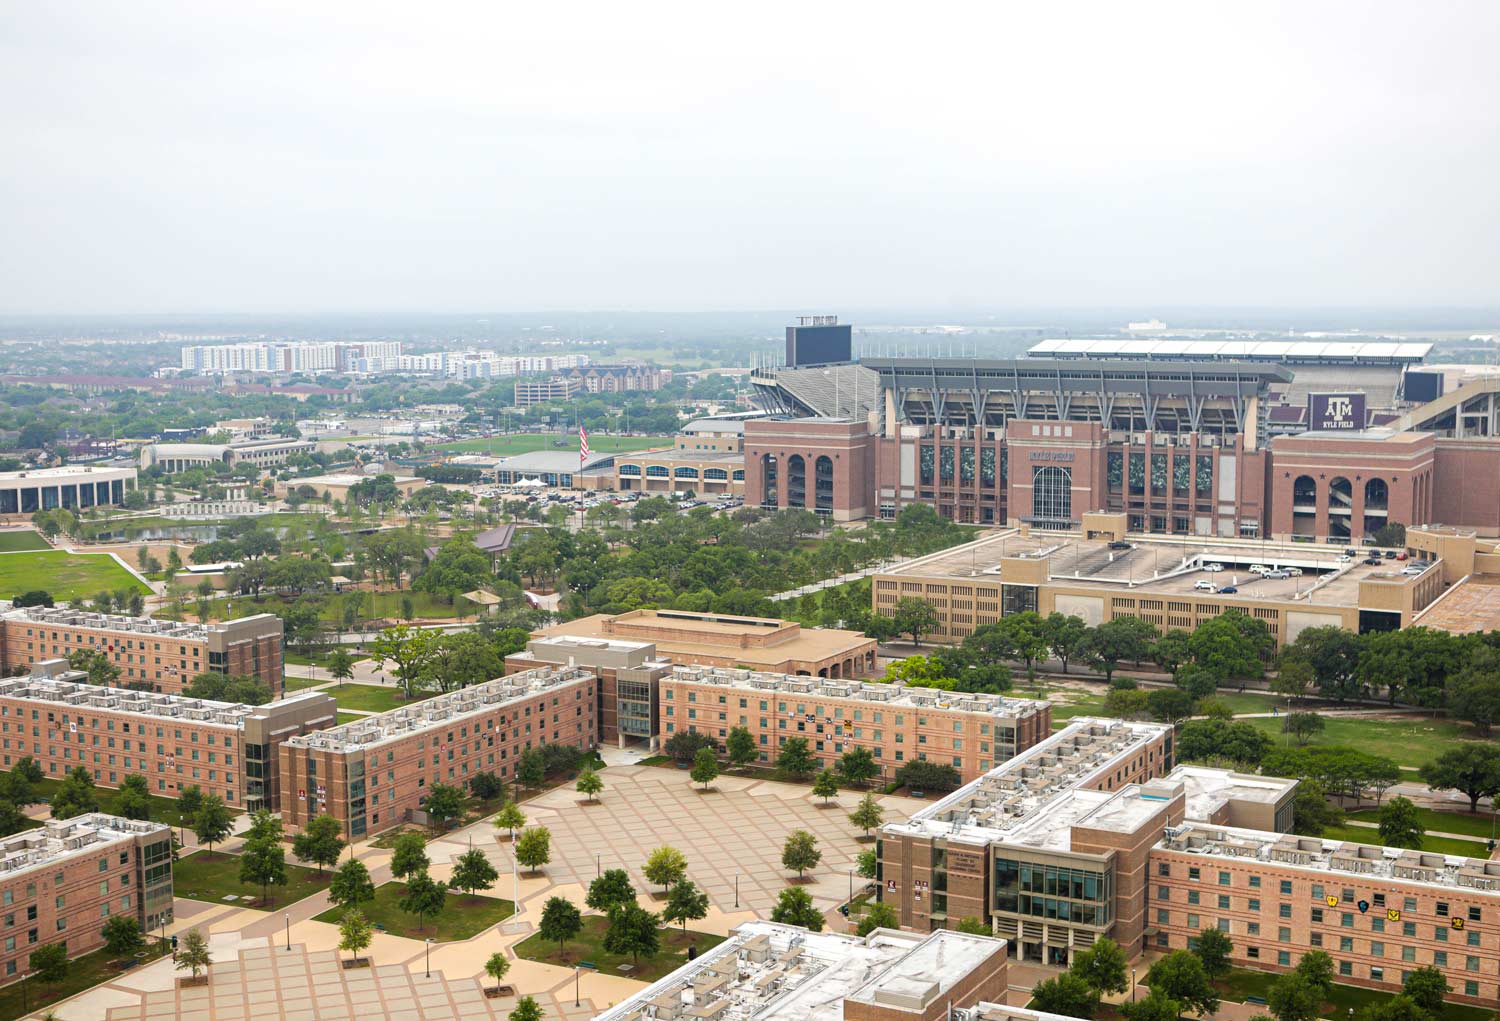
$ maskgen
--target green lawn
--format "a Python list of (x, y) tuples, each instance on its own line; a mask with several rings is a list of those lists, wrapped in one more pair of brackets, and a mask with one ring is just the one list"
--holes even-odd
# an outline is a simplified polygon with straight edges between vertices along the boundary
[(283, 687), (286, 694), (311, 688), (323, 684), (329, 683), (331, 678), (326, 677), (310, 678), (288, 675), (283, 678)]
[[(268, 902), (260, 902), (260, 886), (241, 884), (239, 880), (239, 857), (231, 853), (200, 851), (182, 856), (175, 864), (173, 870), (174, 893), (177, 897), (265, 910), (293, 903), (327, 888), (332, 874), (326, 871), (320, 876), (316, 869), (287, 864), (287, 885), (268, 887)], [(231, 895), (238, 898), (232, 902), (224, 899)]]
[(29, 1011), (33, 1013), (48, 1005), (75, 995), (103, 982), (114, 980), (130, 968), (139, 967), (170, 953), (170, 944), (166, 941), (148, 939), (141, 958), (116, 958), (103, 948), (85, 955), (71, 958), (64, 978), (55, 984), (46, 984), (34, 979), (27, 980), (24, 992), (26, 1007), (23, 1011), (23, 991), (20, 982), (12, 982), (0, 989), (0, 1018), (19, 1018)]
[[(1429, 836), (1424, 836), (1422, 850), (1428, 852), (1482, 858), (1488, 858), (1488, 853), (1485, 843), (1475, 840)], [(1377, 845), (1383, 844), (1377, 829), (1365, 827), (1347, 825), (1338, 827), (1327, 827), (1322, 835), (1326, 838), (1347, 840), (1361, 843)]]
[[(1495, 824), (1493, 814), (1483, 810), (1478, 813), (1440, 811), (1426, 808), (1418, 808), (1419, 821), (1427, 831), (1461, 834), (1485, 840), (1490, 838)], [(1349, 813), (1349, 818), (1374, 823), (1379, 823), (1379, 811), (1372, 809)]]
[(336, 721), (339, 726), (360, 719), (367, 718), (359, 714), (349, 713), (341, 711), (337, 713)]
[[(180, 826), (186, 823), (179, 812), (176, 799), (153, 795), (149, 795), (148, 799), (153, 820), (167, 823), (173, 826)], [(95, 787), (101, 811), (112, 814), (116, 814), (115, 802), (119, 795), (117, 790), (104, 787)], [(61, 785), (61, 780), (48, 776), (33, 787), (36, 793), (44, 799), (49, 799)], [(231, 811), (238, 815), (238, 809), (231, 807)], [(0, 776), (7, 775), (0, 771)]]
[[(283, 657), (284, 663), (293, 665), (310, 666), (316, 665), (320, 669), (326, 668), (329, 662), (329, 658), (334, 649), (330, 647), (319, 649), (313, 654), (288, 650)], [(356, 663), (369, 657), (361, 656), (351, 656), (351, 661)], [(307, 683), (321, 683), (332, 678), (326, 676), (320, 681)]]
[(1212, 697), (1228, 705), (1235, 715), (1255, 713), (1270, 713), (1274, 707), (1280, 707), (1284, 710), (1285, 701), (1277, 696), (1251, 692), (1239, 692), (1221, 690)]
[[(385, 883), (376, 889), (374, 901), (361, 904), (360, 909), (371, 922), (390, 934), (416, 939), (433, 939), (439, 942), (468, 940), (514, 914), (514, 903), (509, 900), (484, 896), (470, 896), (459, 893), (450, 894), (447, 906), (438, 917), (425, 919), (423, 927), (418, 929), (416, 917), (401, 910), (399, 903), (406, 890), (405, 883)], [(315, 920), (336, 924), (343, 914), (344, 908), (335, 907), (315, 916)]]
[(0, 598), (9, 598), (32, 590), (45, 590), (57, 600), (75, 600), (89, 598), (102, 591), (114, 592), (122, 589), (149, 595), (149, 589), (121, 566), (109, 554), (74, 554), (58, 550), (41, 552), (23, 552), (0, 555)]
[[(510, 455), (539, 450), (578, 450), (578, 439), (576, 431), (565, 434), (514, 434), (467, 440), (439, 445), (437, 449), (456, 452)], [(594, 434), (589, 436), (590, 451), (597, 453), (632, 451), (672, 446), (673, 440), (667, 436), (611, 436)], [(564, 441), (564, 446), (554, 446), (554, 441)]]
[(402, 698), (399, 688), (360, 684), (346, 684), (326, 689), (325, 693), (331, 696), (341, 708), (382, 713), (432, 697), (436, 692), (418, 692), (412, 702)]
[(570, 967), (583, 962), (592, 963), (603, 975), (624, 976), (640, 981), (653, 982), (686, 963), (688, 946), (696, 943), (698, 953), (702, 954), (723, 941), (725, 937), (689, 930), (685, 932), (672, 925), (661, 929), (661, 950), (654, 958), (641, 958), (639, 966), (628, 972), (619, 971), (619, 966), (633, 964), (632, 958), (606, 952), (601, 945), (609, 921), (601, 915), (585, 915), (583, 932), (560, 952), (555, 941), (543, 940), (540, 934), (533, 934), (513, 947), (517, 958)]
[[(1417, 768), (1473, 735), (1472, 728), (1446, 720), (1428, 717), (1388, 720), (1351, 717), (1324, 716), (1325, 728), (1314, 743), (1319, 744), (1350, 746), (1387, 757), (1404, 767)], [(1248, 722), (1271, 735), (1281, 744), (1291, 744), (1288, 736), (1282, 733), (1282, 718), (1253, 718)]]
[(41, 535), (33, 530), (13, 531), (0, 531), (0, 552), (47, 550), (52, 548)]
[[(1351, 1008), (1361, 1015), (1366, 1008), (1392, 998), (1395, 993), (1335, 984), (1330, 999), (1321, 1006), (1319, 1016), (1343, 1021), (1350, 1016)], [(1279, 976), (1271, 973), (1235, 968), (1227, 978), (1214, 983), (1222, 1000), (1243, 1003), (1248, 995), (1266, 999), (1270, 989)], [(1449, 1002), (1444, 1007), (1442, 1014), (1443, 1021), (1492, 1021), (1495, 1015), (1492, 1011), (1472, 1006)]]

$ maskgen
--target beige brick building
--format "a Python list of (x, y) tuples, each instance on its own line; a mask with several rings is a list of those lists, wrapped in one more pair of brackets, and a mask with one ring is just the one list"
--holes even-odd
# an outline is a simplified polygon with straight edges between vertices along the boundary
[(356, 840), (410, 821), (426, 821), (422, 809), (429, 785), (437, 783), (463, 787), (476, 772), (491, 772), (504, 779), (512, 775), (515, 762), (525, 750), (559, 742), (586, 749), (597, 746), (597, 677), (582, 669), (544, 667), (484, 682), (409, 706), (323, 731), (291, 737), (279, 747), (282, 818), (288, 830), (296, 833), (314, 814), (329, 813), (344, 824), (346, 834)]
[(283, 621), (273, 614), (261, 614), (208, 625), (114, 615), (67, 608), (28, 607), (0, 613), (0, 671), (11, 674), (42, 660), (65, 658), (76, 650), (104, 654), (119, 670), (118, 686), (149, 684), (155, 692), (178, 693), (198, 674), (209, 672), (255, 677), (278, 695), (283, 689)]
[(144, 775), (152, 794), (171, 799), (189, 785), (220, 796), (234, 810), (279, 809), (277, 745), (293, 735), (329, 727), (336, 723), (336, 702), (326, 694), (308, 691), (260, 707), (85, 684), (82, 672), (66, 670), (62, 660), (34, 666), (40, 676), (0, 679), (0, 759), (7, 770), (21, 757), (33, 757), (47, 776), (60, 779), (77, 766), (88, 770), (98, 785), (117, 788), (129, 774)]
[(831, 767), (844, 752), (862, 747), (870, 750), (884, 777), (890, 778), (907, 762), (925, 760), (954, 767), (965, 783), (1051, 735), (1051, 705), (1045, 701), (932, 690), (854, 681), (698, 667), (677, 667), (659, 682), (661, 740), (687, 730), (707, 734), (722, 746), (731, 728), (744, 727), (755, 738), (762, 762), (774, 762), (788, 738), (803, 737), (821, 766)]
[(170, 828), (162, 823), (129, 820), (102, 814), (89, 814), (66, 820), (50, 820), (43, 826), (0, 839), (0, 982), (17, 981), (29, 968), (30, 955), (43, 945), (63, 943), (71, 959), (103, 946), (102, 926), (113, 916), (134, 917), (147, 933), (172, 919), (173, 899)]

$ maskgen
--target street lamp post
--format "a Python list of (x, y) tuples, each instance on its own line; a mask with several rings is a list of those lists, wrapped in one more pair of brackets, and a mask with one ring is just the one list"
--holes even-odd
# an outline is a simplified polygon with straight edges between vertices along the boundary
[(1136, 981), (1137, 969), (1133, 967), (1131, 970), (1131, 1000), (1133, 1004), (1136, 999)]
[(738, 909), (740, 905), (739, 902), (739, 877), (736, 873), (735, 880), (735, 908)]
[(580, 975), (581, 969), (575, 965), (575, 1007), (581, 1006), (580, 997)]
[(289, 952), (291, 947), (290, 940), (290, 917), (289, 913), (284, 913), (285, 929), (285, 949)]
[(426, 955), (425, 972), (427, 978), (430, 978), (430, 952), (433, 939), (429, 936), (425, 941), (425, 951)]

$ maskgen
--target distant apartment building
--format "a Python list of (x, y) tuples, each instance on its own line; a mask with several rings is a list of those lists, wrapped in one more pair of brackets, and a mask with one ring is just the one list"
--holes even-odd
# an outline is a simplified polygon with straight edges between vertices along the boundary
[(774, 763), (790, 738), (803, 738), (820, 768), (832, 767), (843, 753), (859, 748), (869, 749), (884, 778), (890, 778), (911, 761), (926, 761), (953, 767), (965, 784), (1051, 736), (1051, 708), (1049, 702), (984, 694), (970, 694), (852, 681), (697, 667), (677, 667), (659, 681), (659, 710), (662, 742), (683, 731), (705, 734), (722, 746), (733, 728), (749, 730), (763, 763)]
[(46, 775), (59, 780), (75, 767), (85, 767), (100, 786), (118, 788), (127, 775), (143, 775), (153, 795), (173, 799), (188, 785), (220, 796), (232, 809), (248, 811), (279, 808), (278, 746), (290, 736), (333, 726), (337, 717), (335, 700), (320, 692), (305, 692), (260, 707), (86, 684), (83, 672), (67, 670), (65, 661), (38, 664), (34, 676), (0, 679), (0, 758), (8, 771), (18, 758), (33, 757)]
[(523, 409), (553, 401), (568, 401), (574, 399), (583, 389), (583, 383), (575, 377), (554, 376), (543, 379), (518, 379), (515, 385), (515, 405)]
[(297, 832), (315, 815), (326, 812), (340, 821), (351, 838), (359, 839), (408, 822), (425, 822), (425, 794), (433, 783), (464, 787), (474, 774), (486, 771), (508, 779), (522, 752), (549, 744), (567, 744), (585, 750), (597, 746), (597, 678), (583, 669), (546, 667), (491, 680), (399, 709), (325, 730), (291, 737), (280, 745), (281, 811), (288, 830)]
[(358, 371), (351, 367), (365, 360), (386, 360), (400, 357), (401, 343), (397, 341), (373, 341), (369, 342), (257, 342), (223, 345), (193, 345), (182, 347), (180, 354), (180, 367), (183, 371), (204, 375), (218, 375), (240, 372), (280, 373)]
[(273, 614), (261, 614), (213, 624), (191, 624), (141, 617), (131, 617), (67, 608), (26, 607), (0, 612), (0, 671), (14, 674), (44, 660), (65, 659), (74, 652), (84, 651), (102, 654), (119, 669), (118, 686), (149, 685), (154, 691), (178, 694), (199, 674), (208, 672), (255, 677), (277, 695), (283, 690), (282, 620)]
[(589, 365), (589, 356), (583, 354), (561, 355), (510, 356), (488, 351), (464, 350), (365, 357), (352, 360), (346, 368), (351, 372), (374, 375), (399, 373), (436, 376), (464, 380), (512, 377), (532, 373), (549, 373)]
[(22, 978), (29, 969), (30, 955), (43, 945), (63, 943), (70, 959), (103, 947), (103, 925), (113, 916), (133, 917), (147, 933), (173, 920), (171, 828), (161, 822), (135, 821), (97, 813), (59, 820), (0, 839), (0, 909), (5, 925), (1, 931), (0, 972), (6, 982)]
[(59, 508), (78, 510), (99, 506), (117, 506), (123, 504), (127, 493), (136, 487), (137, 471), (134, 467), (70, 466), (0, 473), (0, 515), (30, 515), (38, 511)]
[(573, 369), (566, 374), (568, 378), (579, 381), (588, 393), (610, 393), (659, 390), (671, 377), (671, 371), (636, 363), (620, 364), (593, 364)]
[(864, 677), (876, 672), (876, 642), (859, 632), (827, 628), (806, 629), (794, 620), (660, 609), (642, 609), (619, 614), (599, 614), (540, 629), (533, 635), (648, 642), (654, 645), (659, 656), (675, 664), (739, 668), (778, 673), (835, 678)]

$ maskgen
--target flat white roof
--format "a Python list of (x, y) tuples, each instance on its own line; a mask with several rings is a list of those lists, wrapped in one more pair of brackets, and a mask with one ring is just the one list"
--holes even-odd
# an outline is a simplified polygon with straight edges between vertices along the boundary
[(1027, 350), (1030, 356), (1076, 356), (1149, 358), (1165, 356), (1212, 359), (1325, 359), (1333, 361), (1368, 359), (1389, 359), (1420, 362), (1434, 346), (1428, 342), (1285, 340), (1251, 341), (1216, 339), (1157, 339), (1111, 338), (1102, 339), (1068, 338), (1041, 341)]

